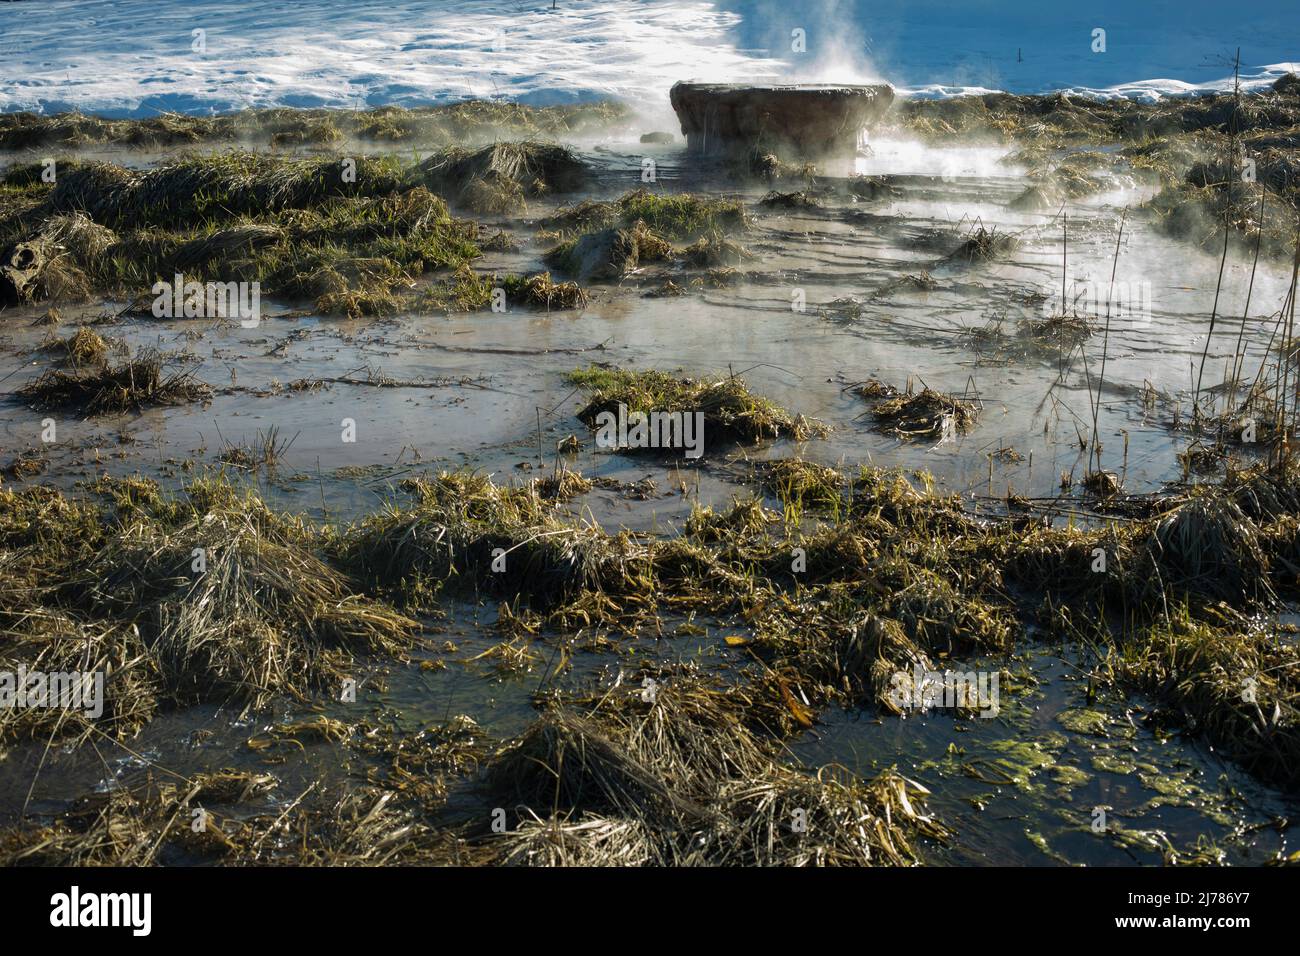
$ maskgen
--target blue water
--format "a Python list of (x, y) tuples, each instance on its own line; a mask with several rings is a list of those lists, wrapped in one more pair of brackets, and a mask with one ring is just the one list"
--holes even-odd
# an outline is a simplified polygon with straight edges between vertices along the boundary
[[(747, 0), (723, 0), (718, 5), (745, 18), (737, 29), (738, 45), (759, 54), (790, 59), (811, 74), (823, 66), (827, 51), (847, 50), (866, 58), (883, 77), (903, 87), (976, 86), (1030, 94), (1068, 88), (1103, 88), (1150, 79), (1172, 79), (1198, 84), (1230, 76), (1238, 46), (1244, 72), (1300, 58), (1300, 3), (1270, 2), (1226, 6), (1206, 0), (1093, 0), (1086, 4), (982, 0), (807, 0), (798, 4)], [(791, 53), (791, 32), (798, 27), (807, 31), (807, 53)], [(1093, 53), (1093, 29), (1105, 29), (1106, 52)]]

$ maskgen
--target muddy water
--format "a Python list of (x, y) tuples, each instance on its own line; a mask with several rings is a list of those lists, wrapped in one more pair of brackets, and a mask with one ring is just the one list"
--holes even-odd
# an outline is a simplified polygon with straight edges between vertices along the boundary
[[(40, 445), (42, 418), (8, 396), (0, 407), (0, 462), (39, 446), (51, 463), (38, 481), (69, 487), (103, 474), (147, 474), (171, 486), (273, 428), (290, 444), (274, 474), (243, 475), (278, 505), (342, 524), (381, 505), (401, 477), (449, 467), (474, 467), (506, 480), (533, 477), (552, 466), (556, 440), (577, 433), (586, 446), (569, 464), (586, 474), (654, 484), (643, 495), (598, 488), (572, 505), (606, 527), (674, 532), (696, 501), (719, 506), (745, 490), (743, 459), (796, 454), (832, 465), (872, 464), (922, 469), (981, 508), (1006, 495), (1055, 496), (1064, 474), (1083, 475), (1079, 436), (1091, 431), (1090, 389), (1100, 372), (1102, 334), (1088, 341), (1086, 361), (1051, 348), (1025, 352), (980, 331), (1000, 328), (1007, 334), (1059, 304), (1064, 268), (1066, 301), (1088, 303), (1088, 290), (1121, 285), (1150, 308), (1115, 311), (1110, 326), (1098, 423), (1105, 467), (1122, 475), (1129, 491), (1151, 491), (1182, 474), (1175, 455), (1187, 439), (1169, 428), (1174, 403), (1188, 405), (1216, 294), (1217, 258), (1165, 240), (1134, 210), (1118, 225), (1152, 190), (1127, 179), (1106, 195), (1033, 215), (1008, 209), (1025, 182), (998, 150), (964, 149), (940, 154), (881, 142), (857, 171), (890, 175), (896, 194), (870, 202), (828, 197), (820, 208), (770, 213), (755, 204), (748, 282), (672, 298), (646, 297), (677, 269), (652, 267), (595, 292), (590, 306), (574, 312), (415, 316), (360, 322), (297, 315), (294, 303), (273, 303), (256, 329), (210, 320), (122, 319), (96, 327), (123, 348), (158, 347), (215, 388), (211, 403), (87, 421), (58, 418), (58, 444)], [(834, 761), (862, 774), (893, 765), (934, 791), (932, 807), (959, 831), (954, 845), (926, 850), (936, 862), (1128, 863), (1211, 840), (1237, 862), (1259, 862), (1286, 841), (1272, 821), (1297, 814), (1297, 802), (1252, 782), (1199, 744), (1157, 735), (1142, 699), (1103, 701), (1105, 724), (1081, 723), (1075, 711), (1087, 707), (1076, 661), (1065, 649), (1038, 648), (1002, 665), (1022, 674), (996, 718), (959, 721), (940, 714), (885, 721), (870, 713), (827, 712), (815, 732), (791, 745), (791, 757), (813, 766)], [(708, 449), (704, 461), (688, 468), (598, 451), (574, 415), (579, 402), (564, 373), (591, 361), (704, 375), (740, 372), (755, 391), (833, 426), (829, 438), (800, 445), (782, 440), (760, 449)], [(150, 766), (181, 774), (218, 766), (269, 766), (283, 783), (272, 799), (286, 802), (311, 786), (334, 791), (364, 774), (366, 760), (327, 743), (261, 756), (244, 745), (249, 737), (302, 708), (250, 716), (208, 706), (162, 715), (126, 748), (106, 743), (71, 753), (19, 747), (0, 768), (0, 813), (55, 809), (77, 792), (113, 785)], [(318, 701), (325, 713), (409, 730), (465, 713), (496, 739), (518, 732), (533, 715), (532, 695), (550, 679), (545, 659), (520, 673), (500, 673), (475, 656), (499, 641), (493, 608), (463, 606), (428, 624), (430, 667), (374, 664), (355, 705)], [(865, 404), (846, 387), (871, 377), (966, 394), (984, 404), (977, 429), (939, 444), (902, 442), (869, 429)], [(699, 636), (644, 636), (603, 654), (579, 654), (557, 683), (606, 685), (633, 671), (640, 654), (729, 664), (716, 626)], [(49, 365), (33, 310), (16, 310), (0, 326), (0, 391), (13, 390)], [(1220, 382), (1237, 336), (1250, 268), (1230, 258), (1204, 375), (1206, 386)], [(1260, 265), (1245, 328), (1254, 372), (1287, 278), (1280, 266)], [(607, 144), (588, 153), (600, 170), (595, 196), (613, 196), (640, 185), (642, 147)], [(1017, 236), (1015, 252), (989, 264), (947, 258), (978, 226)], [(661, 148), (655, 154), (661, 186), (735, 192)], [(536, 270), (543, 249), (527, 243), (519, 253), (488, 255), (481, 270)], [(280, 387), (303, 378), (371, 381), (295, 392)], [(60, 334), (106, 310), (98, 306), (64, 312)], [(342, 441), (343, 419), (356, 421), (356, 442)], [(1110, 816), (1103, 833), (1093, 831), (1097, 807)], [(1144, 388), (1163, 397), (1152, 406), (1138, 399)], [(505, 224), (524, 240), (528, 224)], [(925, 289), (905, 280), (926, 273)]]

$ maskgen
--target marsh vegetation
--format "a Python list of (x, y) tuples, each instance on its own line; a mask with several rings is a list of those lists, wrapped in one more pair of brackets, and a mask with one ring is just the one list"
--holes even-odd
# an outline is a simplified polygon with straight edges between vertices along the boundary
[[(1295, 457), (1298, 94), (1279, 91), (1148, 105), (1000, 95), (898, 103), (859, 169), (819, 170), (763, 156), (702, 169), (643, 133), (629, 109), (607, 104), (541, 109), (480, 102), (427, 110), (269, 111), (211, 118), (0, 115), (0, 281), (6, 460), (0, 463), (0, 663), (6, 671), (103, 673), (103, 712), (0, 708), (0, 860), (13, 864), (907, 865), (941, 862), (1286, 862), (1300, 758), (1300, 466)], [(705, 455), (607, 448), (595, 440), (600, 416), (616, 412), (703, 415)], [(160, 317), (155, 286), (257, 283), (267, 309), (252, 326), (203, 302)], [(997, 675), (1002, 700), (992, 717), (967, 701), (919, 710), (917, 675), (954, 671)], [(1132, 275), (1151, 278), (1155, 301), (1088, 299)], [(642, 182), (644, 150), (659, 178)]]

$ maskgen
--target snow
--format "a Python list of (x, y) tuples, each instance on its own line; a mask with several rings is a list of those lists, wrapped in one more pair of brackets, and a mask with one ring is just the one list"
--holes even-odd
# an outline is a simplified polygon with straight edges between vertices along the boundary
[[(145, 116), (167, 111), (206, 113), (251, 107), (420, 105), (470, 97), (503, 97), (540, 105), (609, 95), (645, 105), (665, 106), (667, 90), (675, 80), (890, 80), (905, 94), (938, 97), (993, 90), (1036, 92), (1066, 90), (1079, 95), (1151, 100), (1231, 88), (1235, 48), (1242, 48), (1244, 89), (1262, 88), (1300, 63), (1300, 6), (1293, 1), (1241, 5), (1228, 16), (1205, 0), (1090, 0), (1086, 11), (1066, 13), (1059, 4), (1021, 0), (760, 0), (556, 0), (465, 0), (304, 0), (258, 3), (211, 0), (26, 0), (0, 4), (0, 111), (55, 112), (72, 109), (115, 116)], [(1106, 29), (1107, 52), (1093, 52), (1093, 29)], [(804, 49), (795, 49), (795, 30), (804, 31)]]

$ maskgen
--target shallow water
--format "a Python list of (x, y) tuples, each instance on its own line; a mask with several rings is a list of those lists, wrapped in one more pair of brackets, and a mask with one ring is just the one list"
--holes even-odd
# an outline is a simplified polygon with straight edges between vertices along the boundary
[[(1063, 473), (1083, 477), (1079, 436), (1091, 432), (1090, 385), (1101, 371), (1101, 330), (1086, 345), (1087, 362), (1047, 349), (1024, 355), (969, 335), (999, 320), (1009, 334), (1061, 292), (1064, 231), (1067, 301), (1087, 282), (1136, 288), (1150, 309), (1113, 315), (1106, 341), (1105, 385), (1098, 415), (1104, 467), (1121, 475), (1129, 492), (1153, 491), (1183, 474), (1175, 456), (1188, 437), (1171, 429), (1171, 407), (1138, 399), (1145, 387), (1187, 408), (1215, 300), (1218, 259), (1159, 236), (1135, 208), (1152, 190), (1127, 180), (1105, 195), (1037, 215), (1007, 209), (1025, 184), (998, 149), (923, 151), (906, 144), (878, 143), (857, 171), (890, 176), (897, 195), (870, 203), (830, 197), (820, 208), (773, 214), (755, 205), (748, 282), (674, 298), (647, 298), (676, 268), (646, 268), (615, 287), (595, 287), (588, 308), (550, 314), (525, 311), (353, 321), (302, 316), (276, 303), (254, 330), (211, 320), (122, 319), (96, 328), (125, 347), (157, 346), (214, 387), (211, 403), (85, 420), (56, 416), (57, 443), (40, 445), (43, 418), (9, 395), (0, 406), (0, 463), (38, 446), (50, 464), (33, 482), (71, 487), (102, 474), (154, 476), (170, 487), (274, 427), (290, 444), (273, 474), (246, 475), (277, 505), (341, 524), (377, 509), (404, 476), (459, 466), (526, 481), (552, 467), (556, 441), (576, 433), (585, 447), (567, 463), (587, 475), (655, 483), (648, 496), (599, 487), (570, 505), (606, 527), (674, 532), (696, 502), (721, 506), (747, 491), (745, 460), (794, 455), (849, 468), (865, 463), (929, 471), (939, 486), (991, 509), (1010, 491), (1029, 497), (1058, 496)], [(1073, 658), (1063, 651), (1036, 647), (1005, 666), (1028, 673), (1032, 690), (1005, 693), (1003, 715), (987, 722), (932, 715), (899, 720), (834, 710), (790, 750), (809, 766), (835, 761), (864, 774), (893, 764), (934, 791), (930, 807), (959, 832), (954, 846), (926, 849), (935, 862), (1116, 863), (1159, 861), (1161, 841), (1132, 833), (1160, 831), (1181, 851), (1207, 834), (1237, 862), (1258, 862), (1281, 845), (1271, 821), (1295, 816), (1300, 804), (1247, 778), (1198, 744), (1158, 737), (1140, 719), (1151, 707), (1141, 700), (1103, 702), (1117, 723), (1106, 738), (1066, 730), (1058, 714), (1084, 705)], [(755, 392), (833, 427), (825, 440), (734, 450), (707, 446), (704, 460), (686, 465), (599, 451), (574, 415), (581, 402), (563, 376), (592, 361), (701, 376), (740, 373)], [(468, 713), (496, 740), (526, 727), (548, 667), (504, 675), (472, 657), (499, 641), (493, 607), (459, 606), (427, 628), (442, 669), (381, 665), (355, 705), (318, 702), (341, 719), (368, 718), (410, 730)], [(17, 747), (0, 770), (0, 813), (56, 809), (64, 800), (154, 766), (175, 772), (265, 764), (243, 741), (298, 707), (253, 717), (205, 706), (162, 715), (125, 749), (107, 742), (72, 753)], [(984, 405), (975, 431), (937, 444), (903, 442), (870, 429), (866, 404), (846, 387), (869, 378), (966, 394)], [(729, 666), (719, 627), (702, 635), (624, 641), (616, 654), (579, 654), (557, 683), (607, 685), (634, 671), (640, 654)], [(274, 757), (284, 801), (311, 785), (338, 788), (364, 772), (364, 761), (325, 743)], [(49, 365), (31, 309), (8, 311), (0, 328), (0, 391), (15, 389)], [(1230, 256), (1204, 375), (1206, 386), (1220, 382), (1237, 334), (1250, 266)], [(1253, 372), (1288, 277), (1280, 264), (1259, 265), (1246, 330)], [(601, 167), (595, 194), (613, 196), (640, 185), (641, 146), (609, 142), (588, 155)], [(1024, 756), (1007, 748), (1036, 739), (1052, 759), (1019, 783), (994, 786), (968, 769)], [(946, 259), (977, 225), (1018, 236), (1017, 250), (995, 263), (966, 263)], [(735, 191), (683, 162), (679, 150), (655, 149), (661, 186)], [(480, 270), (537, 270), (543, 248), (527, 244), (520, 253), (488, 255)], [(298, 378), (404, 381), (399, 387), (335, 383), (313, 392), (278, 389)], [(1108, 806), (1112, 827), (1100, 836), (1089, 827), (1093, 806)], [(62, 334), (104, 309), (63, 310)], [(925, 272), (936, 282), (927, 292), (899, 281)], [(1170, 779), (1181, 782), (1161, 807), (1150, 805)], [(342, 441), (343, 419), (356, 422), (356, 442)], [(1098, 750), (1124, 752), (1096, 769)]]

